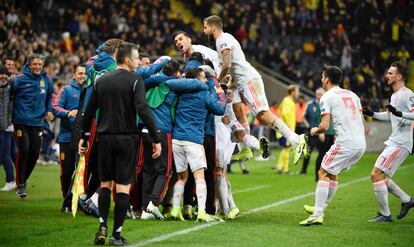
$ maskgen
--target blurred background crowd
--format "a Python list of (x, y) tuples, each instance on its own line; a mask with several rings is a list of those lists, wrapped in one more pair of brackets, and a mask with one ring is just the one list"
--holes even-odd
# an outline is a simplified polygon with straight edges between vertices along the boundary
[[(182, 2), (192, 11), (198, 22), (208, 15), (217, 14), (223, 18), (225, 23), (224, 30), (234, 35), (240, 42), (250, 60), (262, 64), (305, 87), (314, 90), (320, 86), (320, 69), (322, 64), (337, 64), (345, 71), (344, 87), (352, 89), (360, 96), (364, 104), (371, 105), (374, 110), (381, 108), (384, 100), (390, 96), (389, 88), (383, 86), (384, 82), (382, 76), (386, 66), (395, 60), (410, 61), (414, 51), (414, 2), (406, 0), (385, 1), (369, 0), (277, 0), (258, 1), (248, 0), (236, 1), (191, 0)], [(207, 43), (200, 30), (196, 30), (193, 25), (184, 22), (180, 15), (172, 17), (171, 1), (153, 0), (113, 0), (58, 1), (48, 0), (18, 1), (4, 0), (0, 12), (0, 53), (3, 58), (14, 58), (18, 71), (25, 61), (26, 56), (33, 51), (46, 55), (46, 71), (53, 79), (54, 83), (67, 83), (71, 76), (73, 65), (84, 62), (95, 53), (96, 46), (110, 37), (116, 37), (140, 44), (142, 51), (154, 55), (178, 55), (172, 41), (172, 35), (175, 30), (184, 30), (192, 34), (196, 43)]]

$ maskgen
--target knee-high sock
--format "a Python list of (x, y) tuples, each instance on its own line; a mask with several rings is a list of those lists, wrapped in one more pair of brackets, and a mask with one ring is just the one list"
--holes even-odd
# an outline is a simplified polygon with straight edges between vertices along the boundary
[(282, 134), (290, 143), (292, 147), (296, 147), (298, 145), (299, 139), (299, 135), (298, 135), (289, 128), (282, 120), (275, 116), (274, 115), (274, 119), (269, 125), (269, 127)]
[(237, 207), (233, 198), (231, 186), (231, 184), (229, 180), (226, 175), (226, 180), (228, 188), (228, 201), (229, 209), (232, 209)]
[(218, 196), (218, 198), (220, 203), (220, 207), (224, 215), (227, 215), (230, 209), (229, 210), (228, 195), (228, 188), (227, 181), (225, 175), (220, 175), (218, 176), (217, 177)]
[(387, 187), (389, 192), (390, 192), (401, 200), (402, 203), (406, 203), (410, 201), (410, 196), (405, 192), (392, 180), (388, 178), (386, 178), (385, 181), (385, 183)]
[(391, 214), (390, 211), (388, 201), (388, 191), (387, 187), (385, 183), (385, 180), (383, 180), (373, 183), (374, 189), (375, 194), (377, 198), (377, 200), (380, 206), (381, 214), (385, 216), (389, 216)]
[(196, 182), (196, 191), (197, 197), (198, 209), (205, 210), (206, 201), (207, 193), (206, 183), (204, 179), (198, 179), (194, 182)]
[(259, 142), (255, 137), (250, 135), (251, 134), (246, 134), (243, 139), (243, 143), (248, 147), (254, 150), (259, 150), (260, 146)]
[(184, 187), (185, 185), (183, 181), (179, 180), (175, 183), (173, 193), (173, 197), (172, 201), (173, 207), (180, 207), (182, 196), (184, 192)]
[(329, 188), (330, 184), (329, 181), (319, 180), (317, 184), (315, 195), (315, 207), (313, 216), (318, 217), (322, 215), (324, 211), (326, 202), (328, 198), (329, 192)]
[(333, 180), (330, 180), (329, 183), (330, 183), (329, 188), (328, 196), (327, 200), (325, 204), (325, 208), (324, 208), (325, 210), (328, 205), (332, 200), (337, 190), (338, 186), (338, 182)]
[(99, 214), (100, 218), (99, 219), (101, 227), (107, 228), (107, 220), (109, 212), (110, 206), (111, 200), (110, 202), (111, 190), (108, 188), (101, 188), (98, 199), (99, 208)]
[(112, 235), (117, 239), (119, 240), (122, 229), (123, 223), (125, 219), (126, 213), (129, 206), (129, 195), (125, 193), (117, 193), (117, 198), (115, 202), (114, 215), (114, 224), (113, 231)]

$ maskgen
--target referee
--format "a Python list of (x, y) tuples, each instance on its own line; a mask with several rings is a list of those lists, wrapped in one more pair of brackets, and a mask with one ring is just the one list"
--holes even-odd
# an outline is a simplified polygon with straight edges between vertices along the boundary
[(136, 123), (136, 117), (137, 113), (147, 127), (153, 142), (153, 151), (152, 158), (160, 157), (161, 146), (157, 128), (150, 109), (146, 102), (144, 84), (140, 76), (135, 73), (139, 63), (139, 54), (137, 45), (126, 43), (119, 46), (116, 56), (118, 68), (101, 76), (96, 82), (86, 109), (82, 126), (82, 135), (79, 145), (79, 153), (84, 155), (87, 150), (83, 145), (91, 125), (92, 120), (98, 109), (96, 139), (98, 155), (98, 164), (99, 178), (101, 182), (101, 189), (98, 201), (99, 206), (100, 226), (94, 241), (98, 245), (105, 244), (107, 233), (107, 222), (110, 206), (110, 198), (111, 190), (115, 183), (117, 194), (114, 211), (114, 226), (109, 245), (126, 245), (127, 241), (120, 235), (128, 206), (130, 186), (135, 180), (135, 169), (139, 130)]

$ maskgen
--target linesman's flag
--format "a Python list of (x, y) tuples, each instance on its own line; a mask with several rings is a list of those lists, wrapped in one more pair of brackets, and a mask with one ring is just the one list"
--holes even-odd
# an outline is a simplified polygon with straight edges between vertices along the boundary
[(80, 155), (78, 164), (76, 169), (75, 176), (72, 188), (72, 193), (73, 195), (72, 200), (72, 204), (71, 209), (72, 207), (72, 214), (75, 218), (77, 209), (79, 196), (85, 193), (84, 185), (84, 181), (85, 163), (85, 155)]

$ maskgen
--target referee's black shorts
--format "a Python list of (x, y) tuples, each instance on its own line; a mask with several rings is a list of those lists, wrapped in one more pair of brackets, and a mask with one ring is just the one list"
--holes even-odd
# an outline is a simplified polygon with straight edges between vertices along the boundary
[(127, 185), (136, 182), (136, 174), (135, 174), (138, 145), (138, 135), (107, 135), (101, 134), (96, 137), (97, 150), (98, 154), (98, 169), (100, 181), (114, 181), (118, 184)]

